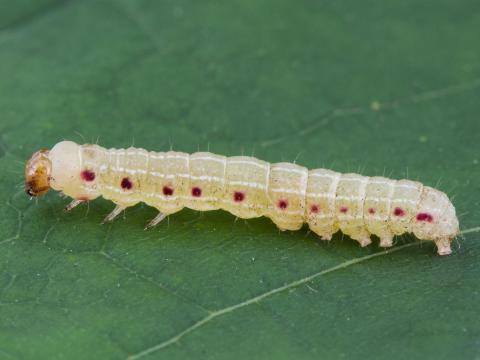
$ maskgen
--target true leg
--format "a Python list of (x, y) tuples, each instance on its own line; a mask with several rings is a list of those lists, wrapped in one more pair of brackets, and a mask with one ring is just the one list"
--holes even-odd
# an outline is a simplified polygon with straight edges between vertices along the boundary
[(78, 200), (74, 199), (64, 208), (64, 212), (68, 212), (70, 211), (77, 206), (86, 201), (87, 200)]
[(118, 205), (117, 205), (111, 213), (106, 216), (102, 223), (103, 224), (111, 222), (125, 209), (125, 207)]
[(151, 220), (145, 227), (145, 230), (149, 229), (156, 226), (157, 225), (167, 216), (167, 214), (160, 212), (159, 213), (156, 217)]

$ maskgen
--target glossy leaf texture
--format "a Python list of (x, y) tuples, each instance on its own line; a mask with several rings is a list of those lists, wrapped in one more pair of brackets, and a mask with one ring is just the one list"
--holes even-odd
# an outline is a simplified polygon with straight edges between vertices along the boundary
[[(480, 121), (480, 6), (477, 0), (401, 1), (173, 0), (74, 1), (24, 0), (16, 2), (0, 1), (0, 346), (0, 359), (180, 359), (449, 358), (473, 359), (480, 356), (480, 266)], [(338, 233), (331, 242), (322, 242), (305, 228), (297, 232), (279, 232), (268, 219), (238, 220), (223, 211), (199, 213), (187, 210), (170, 217), (153, 230), (143, 231), (144, 224), (156, 215), (154, 209), (137, 205), (111, 225), (99, 225), (113, 205), (101, 199), (65, 215), (61, 210), (68, 201), (53, 194), (31, 202), (22, 189), (24, 161), (35, 151), (64, 139), (99, 143), (107, 147), (127, 147), (133, 144), (151, 150), (210, 151), (227, 155), (252, 154), (269, 162), (294, 161), (310, 168), (327, 167), (338, 171), (414, 179), (447, 192), (454, 200), (464, 234), (455, 241), (451, 257), (437, 256), (433, 243), (420, 243), (412, 236), (397, 237), (395, 247), (385, 252), (375, 244), (365, 248)]]

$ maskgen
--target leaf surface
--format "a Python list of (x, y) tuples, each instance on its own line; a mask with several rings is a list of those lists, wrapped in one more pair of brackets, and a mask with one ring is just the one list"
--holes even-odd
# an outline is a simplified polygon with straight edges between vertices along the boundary
[[(480, 78), (479, 1), (383, 2), (344, 0), (334, 2), (253, 0), (227, 2), (182, 0), (150, 1), (40, 1), (0, 2), (0, 359), (173, 359), (196, 358), (208, 359), (417, 358), (475, 358), (480, 356), (479, 225), (480, 166), (479, 115)], [(209, 151), (227, 155), (250, 154), (271, 162), (294, 161), (310, 168), (327, 167), (338, 171), (414, 179), (447, 192), (453, 198), (465, 235), (454, 243), (452, 256), (438, 257), (432, 243), (418, 243), (411, 235), (396, 239), (396, 246), (387, 252), (374, 245), (364, 248), (338, 233), (330, 244), (322, 241), (306, 230), (280, 233), (268, 219), (238, 220), (223, 211), (201, 213), (185, 210), (170, 217), (153, 231), (143, 231), (143, 225), (156, 214), (152, 208), (137, 205), (112, 225), (98, 225), (113, 206), (102, 199), (63, 215), (64, 200), (52, 194), (36, 202), (27, 198), (22, 189), (24, 161), (37, 149), (51, 146), (64, 138), (80, 142), (97, 142), (107, 147), (139, 146), (150, 150)]]

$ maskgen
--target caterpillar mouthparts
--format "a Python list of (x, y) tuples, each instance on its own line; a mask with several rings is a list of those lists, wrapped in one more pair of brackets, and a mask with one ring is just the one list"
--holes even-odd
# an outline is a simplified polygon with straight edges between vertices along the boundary
[(51, 164), (48, 155), (49, 151), (46, 149), (42, 149), (33, 154), (31, 158), (27, 163), (25, 169), (25, 189), (26, 193), (30, 196), (41, 196), (47, 193), (50, 187), (49, 182), (50, 182)]
[(140, 148), (118, 149), (108, 149), (92, 144), (79, 145), (69, 141), (62, 141), (49, 150), (41, 150), (33, 154), (25, 168), (26, 192), (31, 196), (42, 196), (51, 188), (74, 199), (64, 210), (69, 211), (80, 204), (101, 196), (114, 202), (117, 207), (105, 218), (104, 222), (112, 221), (126, 208), (142, 202), (158, 209), (160, 213), (147, 224), (147, 228), (154, 227), (167, 216), (179, 211), (185, 207), (201, 211), (223, 209), (241, 218), (268, 217), (282, 230), (299, 230), (306, 222), (312, 231), (325, 240), (330, 240), (333, 234), (340, 230), (364, 247), (370, 244), (372, 234), (378, 236), (382, 247), (390, 247), (394, 236), (409, 232), (414, 233), (418, 239), (435, 241), (439, 255), (451, 254), (451, 241), (459, 234), (459, 225), (454, 206), (443, 192), (410, 180), (393, 180), (382, 177), (367, 177), (353, 173), (342, 174), (326, 169), (309, 170), (296, 164), (288, 163), (271, 164), (255, 158), (242, 156), (228, 157), (205, 152), (190, 154), (179, 152), (149, 152)]

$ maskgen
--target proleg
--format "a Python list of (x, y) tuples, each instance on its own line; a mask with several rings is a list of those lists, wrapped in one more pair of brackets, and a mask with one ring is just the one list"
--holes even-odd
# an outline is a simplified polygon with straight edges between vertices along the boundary
[(241, 218), (268, 217), (282, 230), (299, 230), (306, 222), (311, 230), (324, 240), (329, 240), (339, 230), (363, 246), (370, 245), (372, 235), (378, 236), (382, 247), (391, 247), (394, 236), (412, 232), (418, 239), (434, 241), (439, 255), (451, 254), (451, 242), (459, 234), (459, 224), (454, 207), (448, 197), (443, 192), (410, 180), (393, 180), (381, 177), (368, 177), (356, 174), (342, 174), (328, 169), (308, 169), (293, 163), (279, 163), (273, 164), (251, 157), (240, 156), (230, 157), (204, 152), (189, 154), (171, 151), (165, 152), (150, 152), (140, 148), (109, 149), (89, 144), (81, 145), (68, 141), (62, 141), (49, 150), (41, 150), (35, 153), (26, 165), (26, 192), (31, 196), (45, 195), (49, 188), (60, 191), (74, 200), (65, 209), (70, 210), (83, 202), (93, 200), (100, 196), (110, 200), (115, 204), (115, 208), (104, 221), (112, 221), (125, 209), (142, 202), (159, 210), (159, 214), (148, 223), (147, 227), (154, 227), (167, 216), (180, 211), (185, 207), (200, 211), (223, 209)]

